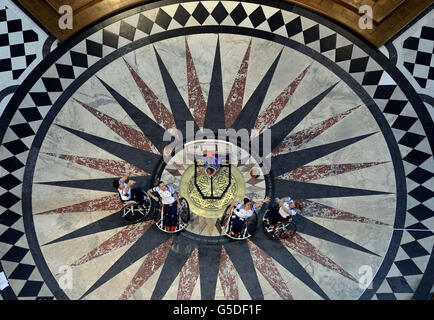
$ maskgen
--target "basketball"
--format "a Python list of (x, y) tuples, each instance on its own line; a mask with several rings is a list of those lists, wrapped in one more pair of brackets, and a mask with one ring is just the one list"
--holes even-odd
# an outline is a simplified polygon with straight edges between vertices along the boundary
[(250, 175), (251, 177), (256, 179), (256, 177), (257, 179), (260, 175), (257, 169), (253, 169), (251, 170), (250, 171)]

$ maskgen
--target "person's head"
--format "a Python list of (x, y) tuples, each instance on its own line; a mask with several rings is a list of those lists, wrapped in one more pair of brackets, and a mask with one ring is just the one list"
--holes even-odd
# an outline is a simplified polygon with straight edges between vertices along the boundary
[(114, 180), (113, 183), (113, 187), (116, 189), (118, 189), (120, 185), (119, 180)]
[(168, 189), (166, 185), (165, 185), (163, 181), (160, 181), (158, 184), (158, 186), (161, 190), (166, 191)]
[(297, 202), (297, 204), (296, 202), (294, 206), (295, 208), (296, 209), (300, 211), (303, 210), (303, 205), (302, 204)]
[(246, 198), (245, 197), (243, 201), (244, 205), (244, 209), (246, 210), (250, 210), (251, 209), (253, 204), (252, 203), (250, 199)]
[(290, 208), (295, 208), (296, 204), (295, 202), (291, 202), (289, 205)]

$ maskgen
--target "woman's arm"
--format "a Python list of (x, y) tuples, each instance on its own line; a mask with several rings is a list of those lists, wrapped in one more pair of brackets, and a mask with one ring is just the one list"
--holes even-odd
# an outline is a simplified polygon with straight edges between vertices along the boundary
[(134, 180), (130, 180), (125, 188), (124, 193), (124, 195), (127, 195), (132, 185), (134, 185), (136, 182)]
[(148, 195), (156, 201), (158, 201), (158, 197), (156, 197), (153, 193), (153, 188), (150, 188), (147, 192)]
[(255, 204), (254, 207), (256, 209), (260, 207), (265, 203), (267, 203), (271, 200), (269, 199), (271, 198), (267, 197), (265, 199)]

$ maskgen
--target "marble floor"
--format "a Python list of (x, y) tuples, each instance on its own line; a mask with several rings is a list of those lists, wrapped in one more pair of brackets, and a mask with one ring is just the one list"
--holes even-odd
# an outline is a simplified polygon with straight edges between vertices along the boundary
[[(10, 0), (0, 0), (0, 268), (10, 284), (1, 291), (2, 299), (195, 300), (390, 300), (429, 299), (433, 292), (434, 201), (433, 120), (434, 61), (433, 16), (432, 7), (378, 50), (331, 21), (301, 7), (273, 1), (159, 1), (116, 15), (60, 45)], [(228, 202), (212, 203), (204, 210), (184, 182), (193, 176), (191, 164), (184, 161), (190, 143), (228, 129), (249, 134), (248, 144), (260, 146), (256, 155), (236, 143), (231, 146), (250, 160), (234, 165), (234, 188), (225, 201), (241, 201), (245, 195), (257, 203), (266, 197), (291, 197), (304, 206), (294, 219), (298, 233), (291, 239), (271, 240), (260, 226), (268, 204), (257, 210), (257, 229), (248, 240), (231, 240), (223, 235), (219, 219)], [(150, 188), (159, 178), (174, 186), (178, 193), (192, 202), (189, 226), (177, 235), (159, 231), (151, 217), (135, 225), (122, 220), (119, 213), (123, 206), (111, 182), (128, 171), (141, 187)], [(170, 134), (184, 139), (171, 160), (165, 162)]]

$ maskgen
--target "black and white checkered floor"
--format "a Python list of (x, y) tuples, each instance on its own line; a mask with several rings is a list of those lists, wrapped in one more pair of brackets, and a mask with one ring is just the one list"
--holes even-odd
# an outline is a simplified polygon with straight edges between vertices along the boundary
[[(377, 272), (372, 286), (361, 295), (359, 299), (428, 299), (433, 292), (434, 270), (433, 248), (434, 240), (434, 161), (432, 155), (434, 140), (433, 114), (434, 64), (433, 12), (429, 10), (378, 51), (343, 30), (333, 31), (323, 26), (334, 28), (333, 23), (322, 20), (314, 23), (301, 14), (294, 12), (291, 21), (281, 15), (287, 8), (280, 4), (254, 4), (245, 2), (207, 1), (206, 6), (197, 1), (174, 5), (169, 1), (162, 1), (160, 10), (154, 15), (123, 16), (101, 29), (83, 34), (83, 41), (75, 44), (43, 74), (33, 87), (25, 80), (38, 65), (42, 66), (57, 44), (50, 36), (10, 0), (0, 0), (0, 228), (0, 272), (4, 273), (9, 283), (1, 292), (2, 299), (57, 299), (57, 292), (52, 292), (41, 273), (31, 251), (33, 241), (23, 220), (22, 202), (24, 173), (34, 139), (44, 119), (63, 91), (86, 70), (111, 53), (137, 40), (170, 30), (192, 27), (228, 25), (286, 37), (330, 60), (355, 79), (373, 99), (387, 120), (397, 142), (405, 173), (406, 199), (400, 199), (400, 205), (405, 206), (405, 218), (394, 226), (391, 242), (395, 244)], [(21, 105), (11, 105), (21, 98)], [(69, 43), (59, 45), (59, 51)]]

